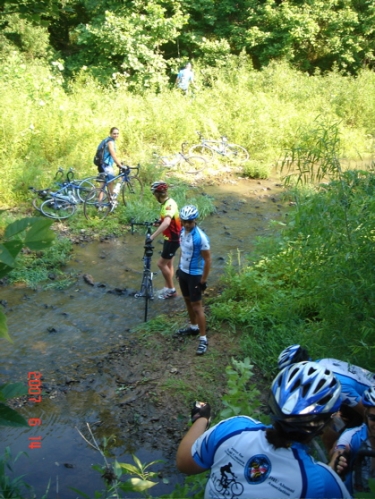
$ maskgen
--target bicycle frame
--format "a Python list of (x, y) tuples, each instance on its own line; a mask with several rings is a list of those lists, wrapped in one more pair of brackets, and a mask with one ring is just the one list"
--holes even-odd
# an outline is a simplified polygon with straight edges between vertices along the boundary
[[(143, 262), (144, 262), (143, 273), (140, 291), (134, 295), (137, 298), (145, 298), (144, 321), (147, 322), (148, 306), (148, 301), (154, 299), (153, 284), (153, 273), (151, 270), (151, 262), (153, 254), (154, 246), (145, 243), (144, 247), (144, 251)], [(146, 238), (151, 235), (151, 228), (155, 222), (150, 222), (136, 223), (132, 218), (131, 223), (131, 233), (134, 234), (134, 226), (146, 226), (147, 229), (146, 234)]]

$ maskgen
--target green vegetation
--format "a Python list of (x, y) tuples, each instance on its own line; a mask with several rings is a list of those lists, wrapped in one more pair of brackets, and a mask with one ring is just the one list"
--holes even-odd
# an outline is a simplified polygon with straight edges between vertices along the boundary
[(215, 320), (229, 320), (233, 327), (241, 328), (243, 351), (266, 373), (272, 374), (276, 368), (276, 359), (282, 348), (294, 343), (299, 343), (308, 348), (312, 358), (334, 357), (360, 365), (374, 371), (374, 344), (375, 340), (373, 307), (374, 299), (374, 246), (375, 218), (374, 213), (375, 175), (373, 170), (342, 170), (339, 155), (341, 145), (337, 125), (320, 125), (311, 129), (308, 143), (299, 143), (290, 151), (288, 163), (296, 174), (287, 176), (290, 182), (295, 177), (297, 181), (327, 180), (310, 190), (294, 188), (291, 192), (297, 206), (277, 239), (259, 239), (255, 253), (243, 262), (240, 256), (239, 272), (230, 264), (227, 269), (222, 295), (210, 307)]
[[(0, 102), (2, 108), (0, 145), (6, 165), (0, 189), (0, 206), (7, 207), (19, 206), (30, 207), (29, 185), (39, 188), (49, 187), (58, 167), (75, 167), (78, 179), (97, 172), (92, 162), (98, 141), (107, 135), (112, 124), (120, 128), (119, 150), (121, 158), (132, 165), (141, 163), (141, 178), (147, 183), (158, 175), (166, 175), (165, 171), (155, 170), (151, 155), (155, 149), (165, 153), (179, 151), (182, 141), (197, 142), (196, 130), (201, 130), (205, 136), (216, 138), (225, 133), (232, 141), (249, 149), (251, 161), (244, 165), (244, 174), (254, 177), (266, 177), (284, 155), (299, 139), (303, 140), (316, 119), (329, 123), (338, 122), (341, 139), (341, 157), (349, 161), (361, 161), (372, 156), (374, 148), (375, 101), (370, 97), (375, 94), (375, 74), (367, 70), (360, 71), (357, 77), (343, 77), (339, 72), (310, 76), (292, 69), (286, 64), (270, 65), (261, 71), (254, 71), (246, 57), (228, 59), (226, 66), (211, 72), (209, 87), (203, 87), (191, 100), (170, 89), (157, 93), (132, 94), (125, 89), (103, 89), (91, 81), (73, 81), (66, 88), (57, 66), (48, 66), (45, 62), (35, 61), (25, 64), (19, 54), (13, 54), (6, 61), (0, 62), (0, 79), (2, 87)], [(197, 71), (198, 85), (204, 77)]]

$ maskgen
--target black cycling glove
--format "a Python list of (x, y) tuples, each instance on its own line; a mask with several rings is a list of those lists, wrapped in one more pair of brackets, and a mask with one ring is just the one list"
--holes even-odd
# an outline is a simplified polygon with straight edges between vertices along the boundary
[(207, 427), (209, 426), (211, 419), (211, 408), (209, 404), (204, 402), (195, 401), (191, 412), (191, 422), (193, 423), (198, 419), (202, 417), (206, 418), (207, 420)]
[(207, 288), (207, 283), (205, 282), (200, 282), (198, 285), (201, 291), (205, 291)]

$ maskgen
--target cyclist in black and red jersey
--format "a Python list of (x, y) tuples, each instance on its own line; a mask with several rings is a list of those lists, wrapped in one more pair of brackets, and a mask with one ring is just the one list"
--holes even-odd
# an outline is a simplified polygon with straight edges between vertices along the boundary
[(166, 284), (159, 294), (159, 298), (164, 299), (168, 299), (177, 296), (176, 290), (173, 284), (173, 276), (174, 272), (173, 263), (173, 258), (180, 245), (179, 240), (181, 229), (181, 225), (177, 203), (168, 196), (168, 185), (163, 181), (156, 181), (151, 186), (151, 190), (157, 201), (161, 204), (160, 219), (160, 224), (158, 228), (147, 240), (151, 242), (162, 233), (164, 240), (163, 250), (160, 258), (157, 264), (162, 273)]

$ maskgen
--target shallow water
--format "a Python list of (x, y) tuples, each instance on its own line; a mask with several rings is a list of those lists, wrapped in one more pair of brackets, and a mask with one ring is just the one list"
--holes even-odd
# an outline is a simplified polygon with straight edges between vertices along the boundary
[[(134, 298), (134, 293), (138, 291), (141, 279), (144, 234), (126, 234), (123, 238), (77, 245), (66, 272), (76, 272), (79, 277), (74, 285), (63, 291), (32, 291), (21, 287), (1, 288), (1, 299), (7, 301), (6, 314), (13, 343), (2, 341), (0, 373), (3, 381), (21, 381), (26, 383), (29, 371), (41, 371), (46, 389), (41, 403), (29, 403), (19, 411), (27, 418), (42, 418), (40, 427), (21, 429), (0, 428), (1, 436), (0, 452), (10, 444), (14, 455), (19, 451), (28, 451), (29, 458), (21, 457), (15, 467), (16, 475), (27, 474), (26, 481), (34, 486), (39, 497), (45, 491), (49, 480), (53, 498), (58, 485), (59, 498), (70, 499), (78, 496), (68, 488), (73, 486), (93, 496), (93, 491), (102, 488), (101, 476), (90, 468), (92, 463), (103, 463), (99, 453), (86, 444), (75, 428), (85, 431), (85, 422), (103, 424), (102, 435), (116, 434), (117, 444), (112, 449), (113, 454), (126, 462), (132, 462), (130, 454), (135, 452), (143, 463), (162, 458), (170, 460), (170, 467), (162, 475), (170, 479), (170, 484), (162, 484), (150, 490), (154, 497), (172, 490), (174, 483), (182, 477), (174, 471), (173, 456), (164, 456), (150, 444), (128, 441), (116, 425), (116, 418), (110, 402), (113, 393), (109, 393), (103, 381), (98, 382), (95, 377), (100, 361), (110, 350), (119, 346), (123, 338), (132, 334), (131, 329), (143, 322), (143, 300)], [(207, 233), (211, 242), (213, 264), (208, 285), (216, 284), (224, 271), (229, 252), (250, 252), (256, 236), (269, 234), (269, 220), (281, 220), (285, 217), (286, 203), (281, 200), (282, 189), (275, 180), (259, 181), (244, 180), (205, 188), (206, 193), (215, 197), (216, 213), (199, 224)], [(153, 299), (149, 312), (149, 319), (165, 312), (173, 313), (184, 309), (182, 297), (168, 301)], [(29, 437), (42, 436), (42, 448), (28, 450)], [(79, 385), (79, 377), (83, 372), (90, 385), (91, 389)], [(153, 270), (157, 271), (156, 262), (161, 245), (157, 242), (152, 265)], [(57, 384), (67, 387), (64, 398), (52, 388)], [(156, 274), (154, 284), (157, 290), (163, 286), (161, 274)], [(89, 273), (96, 285), (91, 286), (81, 277)]]

